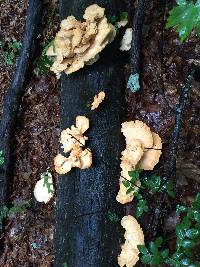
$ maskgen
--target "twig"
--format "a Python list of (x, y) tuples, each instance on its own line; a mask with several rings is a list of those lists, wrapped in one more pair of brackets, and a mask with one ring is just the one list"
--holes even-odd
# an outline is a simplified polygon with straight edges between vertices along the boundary
[(25, 90), (25, 86), (34, 60), (34, 55), (36, 50), (36, 46), (37, 38), (39, 31), (39, 27), (41, 23), (42, 13), (42, 0), (30, 0), (29, 3), (28, 15), (27, 16), (25, 34), (23, 40), (23, 44), (20, 56), (18, 61), (17, 68), (15, 72), (14, 77), (5, 97), (3, 114), (1, 119), (0, 128), (0, 151), (2, 149), (5, 160), (5, 164), (0, 169), (0, 205), (4, 205), (8, 196), (10, 177), (12, 177), (12, 161), (13, 163), (12, 154), (14, 146), (14, 135), (16, 127), (17, 114), (21, 103), (21, 100)]
[[(180, 100), (179, 98), (179, 103), (176, 108), (176, 112), (174, 130), (173, 129), (172, 139), (169, 151), (169, 159), (166, 163), (164, 170), (163, 182), (164, 184), (163, 185), (169, 181), (169, 179), (173, 179), (174, 183), (175, 183), (174, 175), (176, 170), (176, 162), (178, 146), (179, 137), (181, 128), (182, 120), (183, 115), (191, 86), (192, 79), (193, 79), (194, 72), (192, 69), (191, 74), (189, 74), (184, 87), (181, 93)], [(161, 213), (163, 213), (164, 196), (162, 191), (158, 196), (157, 203), (154, 214), (152, 217), (153, 221), (150, 226), (154, 235), (155, 237), (158, 231), (159, 225), (161, 225)]]
[(68, 135), (72, 136), (72, 138), (74, 138), (81, 146), (81, 147), (90, 152), (92, 151), (83, 144), (74, 136), (71, 134)]

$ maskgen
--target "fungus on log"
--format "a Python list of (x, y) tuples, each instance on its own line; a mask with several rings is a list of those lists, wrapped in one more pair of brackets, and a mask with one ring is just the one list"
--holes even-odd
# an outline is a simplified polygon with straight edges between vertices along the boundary
[(23, 40), (23, 44), (14, 77), (5, 97), (4, 104), (3, 114), (1, 118), (0, 129), (0, 150), (2, 150), (4, 155), (5, 161), (4, 165), (0, 167), (0, 205), (5, 205), (8, 195), (10, 180), (12, 173), (12, 161), (12, 154), (14, 146), (14, 137), (16, 125), (17, 114), (21, 103), (21, 99), (25, 90), (25, 84), (26, 84), (28, 75), (30, 75), (30, 70), (32, 66), (36, 49), (36, 44), (39, 31), (39, 27), (41, 22), (42, 14), (42, 4), (41, 0), (30, 0), (26, 23), (26, 27), (24, 36)]
[[(89, 138), (87, 143), (93, 154), (93, 164), (91, 168), (83, 170), (74, 168), (68, 173), (58, 178), (57, 195), (55, 214), (55, 231), (54, 238), (55, 260), (55, 267), (63, 266), (64, 263), (71, 267), (94, 267), (117, 266), (117, 256), (120, 250), (120, 239), (118, 231), (121, 231), (120, 227), (109, 221), (108, 212), (113, 211), (117, 212), (119, 216), (122, 211), (115, 198), (118, 187), (118, 178), (120, 169), (121, 139), (121, 125), (123, 109), (123, 91), (124, 83), (123, 70), (120, 62), (118, 49), (119, 44), (116, 40), (111, 44), (101, 53), (99, 61), (91, 66), (87, 66), (77, 72), (70, 75), (63, 74), (61, 77), (61, 126), (62, 130), (67, 128), (74, 123), (76, 116), (80, 115), (88, 117), (91, 125), (86, 134)], [(89, 0), (60, 0), (60, 11), (61, 19), (65, 19), (67, 16), (72, 15), (78, 19), (82, 18), (86, 8), (95, 2)], [(106, 9), (107, 15), (116, 15), (118, 11), (118, 1), (114, 0), (100, 0), (95, 3)], [(95, 112), (91, 110), (91, 104), (95, 94), (102, 90), (106, 93), (106, 98), (104, 102)]]

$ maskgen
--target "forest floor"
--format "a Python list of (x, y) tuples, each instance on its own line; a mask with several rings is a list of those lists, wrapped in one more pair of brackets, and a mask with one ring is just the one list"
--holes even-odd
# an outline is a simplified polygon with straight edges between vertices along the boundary
[[(8, 219), (5, 231), (1, 238), (4, 242), (4, 247), (0, 259), (0, 266), (9, 267), (26, 267), (30, 266), (48, 267), (53, 265), (53, 210), (55, 203), (55, 199), (46, 205), (34, 201), (33, 192), (34, 186), (40, 175), (48, 169), (53, 173), (54, 182), (58, 178), (53, 169), (53, 159), (58, 151), (58, 142), (60, 133), (59, 124), (59, 117), (60, 101), (58, 87), (59, 83), (52, 73), (40, 76), (36, 74), (32, 76), (23, 99), (18, 117), (16, 136), (15, 163), (12, 191), (10, 203), (18, 203), (23, 200), (33, 199), (33, 208), (27, 210), (26, 214), (13, 216)], [(168, 155), (167, 151), (174, 123), (174, 115), (163, 101), (161, 89), (164, 87), (165, 94), (170, 106), (173, 107), (178, 101), (180, 92), (184, 84), (191, 59), (197, 59), (200, 52), (200, 45), (194, 34), (183, 45), (179, 42), (177, 34), (173, 31), (165, 29), (167, 11), (172, 7), (173, 1), (168, 1), (167, 6), (163, 9), (162, 1), (151, 1), (145, 19), (143, 38), (142, 63), (142, 90), (134, 94), (126, 89), (126, 116), (123, 120), (130, 120), (139, 119), (151, 126), (153, 130), (161, 135), (164, 145), (163, 156), (156, 169), (157, 173), (161, 174)], [(200, 80), (194, 79), (184, 115), (177, 160), (177, 197), (170, 205), (174, 206), (178, 203), (186, 204), (191, 202), (195, 195), (200, 189), (200, 161), (199, 157), (200, 147)], [(13, 1), (6, 0), (0, 3), (1, 12), (0, 17), (1, 32), (0, 79), (1, 86), (0, 97), (0, 112), (3, 108), (3, 99), (15, 69), (15, 64), (7, 66), (5, 62), (5, 55), (9, 45), (14, 39), (21, 43), (25, 24), (27, 5), (27, 0)], [(39, 37), (41, 49), (56, 32), (58, 25), (58, 1), (46, 1), (46, 7), (42, 25), (44, 29), (41, 36)], [(174, 230), (177, 219), (172, 207), (172, 211), (168, 216), (165, 223), (165, 233), (169, 234)], [(129, 68), (128, 60), (123, 72), (127, 73)], [(140, 223), (145, 225), (145, 221)]]

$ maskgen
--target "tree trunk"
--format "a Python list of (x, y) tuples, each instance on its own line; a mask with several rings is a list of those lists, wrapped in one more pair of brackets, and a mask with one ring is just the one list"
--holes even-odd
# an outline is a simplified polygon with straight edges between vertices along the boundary
[[(61, 129), (65, 129), (75, 123), (75, 119), (77, 115), (84, 115), (90, 119), (90, 128), (86, 134), (89, 138), (86, 146), (90, 148), (93, 154), (93, 164), (91, 168), (86, 170), (74, 169), (69, 173), (58, 178), (57, 197), (55, 215), (55, 232), (54, 237), (55, 259), (55, 267), (61, 267), (65, 263), (70, 267), (113, 267), (117, 266), (117, 256), (120, 250), (120, 223), (111, 222), (108, 217), (109, 212), (116, 212), (121, 220), (123, 207), (116, 202), (116, 196), (119, 186), (120, 162), (120, 156), (122, 148), (121, 125), (123, 115), (124, 99), (124, 78), (122, 65), (119, 56), (119, 44), (116, 39), (111, 45), (109, 45), (101, 55), (100, 60), (93, 65), (86, 67), (74, 74), (68, 76), (63, 74), (61, 78)], [(61, 19), (65, 18), (69, 15), (73, 15), (81, 20), (85, 9), (85, 8), (94, 2), (86, 0), (60, 0), (60, 9)], [(115, 15), (118, 11), (117, 0), (102, 0), (95, 2), (106, 9), (109, 15)], [(103, 90), (106, 94), (106, 99), (97, 110), (91, 112), (90, 105), (93, 100), (94, 95)]]

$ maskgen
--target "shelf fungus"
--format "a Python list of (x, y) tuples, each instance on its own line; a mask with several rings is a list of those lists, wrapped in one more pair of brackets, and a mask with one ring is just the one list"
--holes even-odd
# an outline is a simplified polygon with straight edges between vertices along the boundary
[(93, 102), (91, 106), (91, 110), (94, 110), (98, 108), (101, 103), (102, 103), (105, 98), (105, 92), (101, 91), (98, 95), (95, 95)]
[[(126, 149), (122, 152), (121, 163), (120, 168), (121, 166), (120, 188), (116, 199), (119, 203), (123, 204), (128, 203), (132, 201), (134, 197), (132, 193), (127, 194), (127, 189), (123, 183), (126, 180), (130, 180), (131, 178), (127, 172), (137, 169), (146, 170), (152, 170), (159, 161), (161, 155), (162, 143), (161, 139), (157, 133), (151, 132), (151, 130), (144, 122), (137, 120), (135, 121), (131, 121), (122, 123), (122, 132), (125, 137), (126, 141)], [(135, 187), (136, 191), (140, 185), (139, 179)]]
[(92, 153), (89, 149), (85, 147), (85, 143), (88, 138), (87, 137), (83, 135), (89, 128), (89, 119), (84, 116), (77, 116), (76, 119), (76, 126), (72, 125), (71, 128), (67, 128), (67, 129), (62, 131), (61, 134), (61, 139), (60, 141), (65, 154), (69, 152), (69, 156), (68, 157), (61, 155), (63, 154), (58, 154), (54, 159), (54, 164), (56, 172), (60, 174), (65, 174), (69, 172), (73, 167), (78, 167), (76, 168), (84, 169), (89, 168), (92, 164)]
[(129, 215), (128, 216), (124, 216), (121, 221), (121, 226), (125, 229), (125, 233), (124, 238), (125, 236), (125, 243), (122, 245), (121, 250), (122, 248), (121, 253), (118, 257), (118, 263), (120, 267), (131, 267), (135, 266), (139, 259), (139, 251), (137, 246), (140, 245), (144, 245), (144, 235), (142, 230), (139, 224), (135, 218)]
[(85, 13), (83, 17), (85, 20), (84, 22), (78, 21), (74, 16), (70, 16), (63, 20), (62, 20), (59, 31), (55, 37), (54, 45), (49, 47), (47, 51), (47, 56), (51, 56), (55, 59), (51, 69), (59, 77), (61, 72), (65, 72), (66, 74), (70, 74), (79, 70), (84, 67), (85, 64), (90, 65), (97, 61), (100, 53), (107, 45), (113, 41), (116, 35), (116, 31), (114, 26), (109, 23), (105, 15), (105, 9), (100, 7), (96, 3), (86, 8)]

